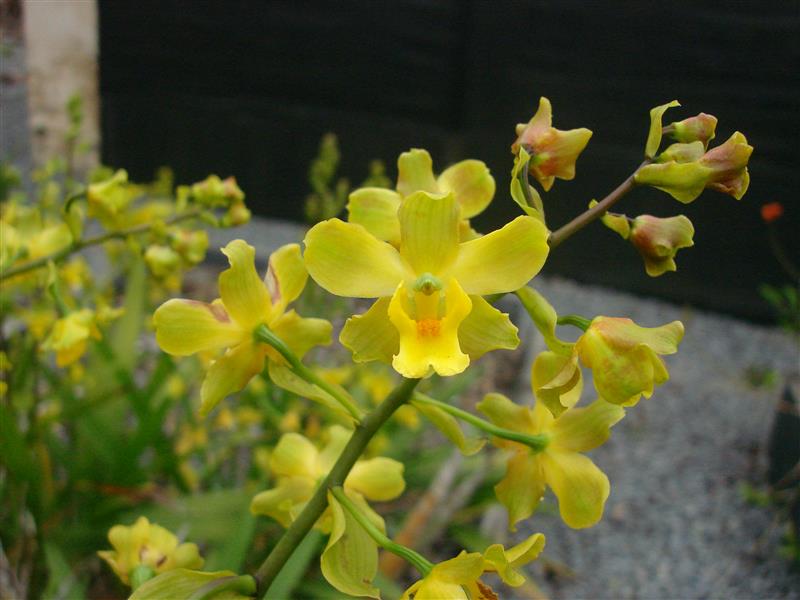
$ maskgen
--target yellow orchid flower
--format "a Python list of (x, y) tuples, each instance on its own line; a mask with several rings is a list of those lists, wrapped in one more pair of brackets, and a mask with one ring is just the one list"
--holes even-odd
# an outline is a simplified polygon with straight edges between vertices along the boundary
[(151, 524), (146, 517), (141, 517), (131, 526), (116, 525), (109, 530), (108, 538), (114, 550), (99, 551), (98, 555), (106, 561), (123, 583), (130, 585), (130, 573), (140, 565), (148, 567), (159, 573), (179, 568), (200, 569), (205, 561), (200, 557), (197, 546), (192, 543), (179, 544), (176, 536), (166, 529), (156, 524)]
[(287, 344), (297, 356), (301, 356), (314, 346), (330, 343), (331, 323), (322, 319), (300, 317), (294, 310), (286, 311), (288, 305), (300, 295), (308, 278), (297, 243), (285, 245), (271, 255), (265, 281), (255, 272), (255, 249), (242, 240), (234, 240), (222, 249), (232, 266), (219, 275), (220, 298), (210, 304), (184, 299), (172, 299), (160, 306), (154, 315), (157, 342), (164, 351), (172, 355), (183, 356), (206, 351), (228, 349), (210, 365), (201, 389), (201, 413), (206, 414), (223, 398), (244, 388), (253, 376), (262, 371), (268, 358), (269, 369), (286, 369), (283, 358), (269, 346), (254, 342), (253, 333), (259, 325), (264, 324)]
[(624, 409), (599, 399), (584, 408), (570, 408), (555, 419), (541, 402), (536, 402), (533, 408), (517, 405), (501, 394), (489, 394), (477, 406), (495, 425), (528, 434), (547, 434), (551, 439), (544, 450), (535, 453), (530, 447), (514, 441), (495, 438), (493, 443), (512, 452), (504, 479), (494, 488), (498, 499), (506, 508), (509, 516), (509, 527), (514, 530), (516, 523), (530, 516), (541, 501), (546, 487), (550, 487), (558, 498), (560, 514), (565, 523), (572, 528), (585, 528), (596, 524), (602, 516), (604, 505), (610, 491), (609, 479), (591, 460), (582, 454), (603, 444), (610, 435), (610, 427), (624, 417)]
[(43, 344), (43, 349), (55, 351), (57, 366), (62, 367), (72, 364), (80, 358), (85, 352), (89, 338), (100, 339), (101, 335), (96, 325), (96, 317), (95, 312), (89, 309), (83, 309), (69, 313), (56, 321), (48, 337)]
[[(330, 440), (320, 452), (306, 437), (296, 433), (285, 433), (280, 439), (270, 457), (271, 472), (277, 479), (276, 486), (255, 496), (250, 505), (251, 512), (272, 517), (285, 527), (289, 526), (311, 497), (320, 481), (328, 474), (349, 440), (352, 432), (340, 426), (332, 426), (328, 431)], [(376, 457), (358, 461), (348, 475), (343, 486), (345, 493), (359, 505), (370, 517), (380, 519), (366, 504), (365, 499), (375, 501), (387, 501), (398, 497), (405, 488), (402, 463), (385, 457)], [(327, 530), (331, 525), (324, 516), (319, 526)]]
[(538, 557), (545, 545), (545, 536), (537, 532), (507, 551), (501, 544), (492, 544), (482, 553), (467, 553), (463, 551), (456, 557), (433, 566), (429, 573), (406, 590), (401, 599), (426, 600), (463, 599), (470, 600), (497, 600), (498, 596), (479, 579), (483, 573), (497, 573), (505, 584), (515, 587), (522, 585), (525, 579), (518, 569)]
[(552, 106), (547, 98), (541, 96), (538, 110), (527, 124), (518, 124), (516, 130), (518, 136), (511, 148), (512, 153), (517, 156), (522, 148), (530, 155), (529, 171), (542, 186), (545, 191), (549, 191), (555, 179), (572, 180), (575, 176), (575, 165), (578, 157), (590, 140), (592, 132), (585, 128), (563, 131), (552, 127)]
[(514, 349), (518, 343), (517, 330), (507, 317), (483, 299), (482, 295), (513, 291), (527, 283), (542, 267), (548, 254), (547, 229), (537, 218), (522, 215), (497, 231), (468, 242), (459, 242), (460, 210), (453, 195), (437, 196), (417, 191), (403, 200), (398, 211), (400, 226), (400, 244), (398, 249), (372, 235), (362, 226), (333, 219), (316, 224), (306, 235), (305, 260), (309, 273), (319, 285), (335, 295), (378, 299), (366, 313), (347, 320), (339, 340), (352, 351), (355, 362), (378, 360), (391, 363), (397, 372), (408, 378), (422, 378), (432, 370), (441, 375), (455, 375), (465, 370), (470, 361), (493, 349), (501, 348)]
[(669, 375), (663, 360), (659, 356), (676, 352), (684, 333), (684, 326), (679, 320), (654, 328), (641, 327), (628, 318), (601, 317), (592, 320), (588, 328), (575, 344), (575, 349), (582, 363), (593, 371), (594, 386), (601, 397), (609, 402), (626, 406), (635, 405), (643, 395), (647, 398), (651, 397), (655, 386), (668, 380)]
[(545, 536), (540, 533), (536, 533), (511, 548), (506, 549), (500, 544), (492, 544), (483, 553), (485, 561), (484, 570), (488, 572), (496, 572), (506, 584), (515, 587), (522, 585), (526, 578), (517, 570), (524, 565), (536, 559), (545, 547)]
[(555, 310), (543, 296), (528, 286), (517, 291), (517, 295), (544, 338), (549, 350), (539, 353), (532, 367), (532, 385), (536, 399), (545, 405), (555, 417), (578, 402), (582, 388), (582, 378), (579, 362), (593, 370), (593, 383), (600, 397), (611, 403), (626, 406), (636, 405), (641, 396), (651, 397), (655, 386), (668, 380), (669, 375), (663, 361), (658, 355), (675, 354), (684, 332), (683, 323), (676, 321), (654, 328), (641, 327), (629, 319), (600, 316), (591, 321), (572, 315), (563, 318), (579, 319), (584, 334), (574, 343), (563, 342), (556, 336), (555, 331), (559, 318)]
[(435, 195), (445, 195), (452, 193), (460, 210), (459, 232), (462, 240), (472, 239), (479, 236), (469, 227), (469, 219), (483, 212), (493, 198), (495, 191), (495, 182), (484, 162), (477, 160), (465, 160), (452, 165), (436, 177), (433, 172), (431, 155), (424, 149), (412, 149), (401, 154), (398, 160), (398, 177), (396, 191), (383, 188), (367, 187), (358, 189), (349, 194), (348, 211), (348, 221), (361, 225), (376, 237), (395, 246), (400, 246), (400, 223), (397, 212), (404, 198), (420, 190)]
[(483, 555), (477, 552), (469, 553), (463, 551), (457, 556), (449, 560), (436, 564), (427, 575), (410, 586), (401, 596), (401, 600), (469, 600), (496, 600), (497, 596), (484, 584), (479, 579), (484, 571), (485, 561)]

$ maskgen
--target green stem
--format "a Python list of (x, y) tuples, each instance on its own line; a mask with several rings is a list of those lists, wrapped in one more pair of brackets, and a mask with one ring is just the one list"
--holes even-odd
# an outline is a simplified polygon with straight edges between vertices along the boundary
[(581, 330), (586, 331), (589, 327), (591, 323), (591, 320), (581, 316), (573, 314), (563, 315), (565, 316), (558, 317), (557, 322), (558, 325), (571, 325), (581, 329)]
[(291, 366), (292, 371), (307, 382), (317, 386), (326, 392), (342, 405), (345, 410), (359, 423), (364, 413), (350, 399), (334, 386), (325, 381), (310, 369), (303, 364), (300, 360), (282, 340), (263, 323), (254, 330), (254, 336), (257, 341), (270, 345), (281, 354)]
[(772, 224), (768, 224), (768, 239), (770, 247), (777, 261), (789, 277), (795, 282), (800, 281), (800, 270), (788, 257), (778, 239), (775, 228)]
[(262, 564), (255, 575), (260, 593), (267, 589), (300, 543), (327, 508), (327, 493), (329, 489), (343, 485), (345, 479), (355, 463), (361, 455), (370, 441), (382, 426), (398, 408), (408, 401), (419, 379), (404, 379), (386, 398), (379, 406), (365, 416), (357, 426), (342, 453), (327, 476), (297, 518), (289, 527)]
[(603, 215), (616, 203), (636, 186), (634, 178), (639, 169), (651, 162), (648, 158), (629, 177), (603, 199), (593, 207), (582, 213), (565, 225), (550, 234), (548, 241), (550, 248), (555, 248), (578, 231)]
[[(152, 222), (121, 230), (108, 232), (94, 237), (73, 241), (73, 243), (58, 251), (51, 254), (0, 272), (0, 281), (43, 267), (50, 261), (57, 263), (86, 248), (104, 243), (114, 239), (123, 239), (129, 236), (148, 232), (155, 226)], [(182, 221), (197, 217), (201, 214), (201, 210), (192, 210), (163, 221), (163, 225), (172, 225)]]
[(527, 445), (536, 452), (541, 452), (546, 448), (550, 440), (549, 436), (545, 434), (527, 434), (503, 428), (459, 408), (417, 392), (413, 396), (413, 401), (420, 402), (434, 406), (445, 412), (474, 426), (496, 437), (506, 439)]
[(421, 573), (423, 577), (428, 575), (434, 564), (415, 551), (401, 544), (395, 542), (389, 538), (382, 532), (361, 512), (347, 496), (342, 487), (334, 487), (331, 491), (334, 496), (338, 501), (351, 515), (372, 538), (378, 545), (404, 559), (411, 564)]

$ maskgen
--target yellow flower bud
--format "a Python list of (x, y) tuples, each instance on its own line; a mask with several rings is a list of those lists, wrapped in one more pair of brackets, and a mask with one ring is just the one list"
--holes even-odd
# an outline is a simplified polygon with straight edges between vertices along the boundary
[(181, 267), (181, 257), (177, 252), (168, 246), (160, 245), (152, 245), (147, 248), (144, 257), (145, 261), (153, 275), (159, 278), (165, 278), (171, 275)]
[(188, 265), (195, 265), (201, 263), (205, 258), (206, 252), (208, 245), (208, 233), (204, 230), (193, 231), (180, 229), (171, 233), (171, 246), (183, 259)]
[(98, 218), (106, 226), (114, 225), (118, 216), (127, 208), (135, 196), (135, 192), (128, 183), (128, 173), (124, 170), (120, 169), (109, 178), (103, 181), (89, 185), (87, 193), (89, 216)]
[(56, 321), (50, 334), (43, 344), (44, 349), (56, 351), (56, 364), (60, 367), (64, 367), (76, 361), (85, 353), (87, 344), (89, 338), (100, 339), (101, 335), (95, 323), (95, 313), (87, 308), (71, 313)]
[(601, 317), (594, 318), (589, 327), (576, 343), (575, 347), (582, 363), (593, 371), (593, 379), (596, 390), (602, 398), (611, 403), (627, 406), (636, 404), (642, 395), (649, 398), (652, 394), (655, 386), (668, 380), (669, 375), (660, 355), (675, 353), (684, 333), (682, 322), (677, 321), (655, 328), (640, 327), (628, 318)]
[(239, 187), (234, 177), (229, 177), (223, 180), (216, 175), (210, 175), (206, 179), (191, 186), (192, 197), (200, 204), (211, 207), (227, 207), (237, 203), (242, 203), (245, 197), (243, 192)]

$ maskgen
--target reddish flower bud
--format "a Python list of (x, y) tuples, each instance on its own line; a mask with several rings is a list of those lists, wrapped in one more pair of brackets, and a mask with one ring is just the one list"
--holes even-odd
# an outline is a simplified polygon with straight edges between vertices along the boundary
[(709, 141), (715, 137), (715, 131), (718, 119), (712, 115), (701, 113), (697, 115), (674, 123), (669, 126), (671, 130), (670, 136), (678, 142), (689, 143), (696, 141), (702, 142), (704, 147), (708, 146)]
[(633, 220), (629, 239), (644, 260), (647, 273), (652, 277), (658, 276), (667, 271), (676, 271), (676, 266), (674, 258), (679, 249), (693, 246), (693, 239), (694, 229), (690, 220), (682, 215), (669, 218), (660, 218), (649, 215), (640, 215)]
[(773, 202), (762, 205), (761, 210), (761, 217), (765, 223), (771, 223), (779, 219), (784, 213), (783, 205), (779, 202)]
[(564, 131), (552, 128), (552, 108), (549, 99), (542, 97), (537, 112), (527, 125), (519, 124), (516, 129), (518, 137), (511, 147), (512, 154), (518, 154), (521, 146), (530, 154), (529, 171), (546, 191), (551, 188), (556, 177), (565, 180), (575, 179), (575, 164), (579, 155), (583, 151), (592, 135), (590, 130), (583, 128)]
[(742, 198), (749, 185), (749, 174), (747, 168), (748, 162), (753, 150), (752, 146), (748, 145), (745, 136), (737, 131), (723, 144), (708, 151), (698, 162), (703, 166), (712, 170), (706, 187), (732, 196), (738, 200)]

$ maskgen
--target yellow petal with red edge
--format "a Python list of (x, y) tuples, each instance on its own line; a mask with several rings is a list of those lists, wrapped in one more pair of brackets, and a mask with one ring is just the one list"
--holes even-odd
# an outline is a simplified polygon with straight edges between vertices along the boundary
[(607, 402), (601, 398), (586, 407), (574, 408), (567, 411), (556, 420), (552, 429), (552, 438), (549, 446), (555, 450), (559, 450), (575, 452), (586, 452), (603, 444), (610, 436), (610, 428), (625, 416), (625, 410), (620, 406)]
[(417, 322), (408, 315), (408, 300), (404, 284), (398, 288), (389, 305), (388, 312), (390, 320), (398, 330), (400, 340), (398, 354), (394, 356), (392, 364), (396, 371), (407, 378), (423, 378), (432, 368), (438, 375), (449, 376), (463, 372), (469, 364), (469, 356), (461, 351), (458, 338), (458, 328), (471, 310), (471, 301), (455, 280), (451, 279), (445, 290), (445, 313), (441, 319), (425, 319)]
[(520, 216), (500, 229), (490, 233), (478, 239), (461, 244), (458, 256), (450, 272), (460, 283), (466, 293), (473, 295), (483, 295), (510, 292), (522, 287), (536, 275), (545, 263), (549, 250), (547, 242), (548, 232), (542, 222), (533, 217)]
[(618, 349), (629, 349), (641, 344), (649, 347), (658, 354), (671, 354), (676, 353), (684, 334), (684, 325), (679, 321), (674, 321), (658, 327), (644, 327), (627, 318), (605, 317), (601, 316), (593, 319), (589, 329), (580, 340), (578, 346), (583, 343), (583, 339), (599, 334), (605, 344)]
[(365, 362), (377, 360), (390, 364), (393, 356), (398, 352), (400, 338), (397, 329), (389, 320), (388, 311), (390, 297), (378, 299), (363, 315), (356, 315), (347, 319), (340, 335), (340, 342), (352, 352), (352, 357), (355, 362)]
[(320, 475), (317, 468), (317, 462), (319, 453), (315, 446), (305, 437), (296, 433), (287, 433), (282, 435), (274, 449), (270, 459), (270, 468), (275, 476), (298, 476), (307, 477), (314, 480)]
[(498, 501), (508, 510), (509, 530), (516, 531), (516, 523), (530, 516), (538, 506), (544, 494), (546, 482), (540, 458), (544, 454), (532, 455), (526, 451), (515, 452), (509, 460), (505, 476), (494, 488)]
[(328, 345), (331, 341), (332, 324), (325, 319), (300, 317), (295, 311), (291, 310), (281, 316), (269, 326), (277, 336), (287, 344), (294, 354), (301, 357), (312, 348), (319, 345)]
[(468, 219), (482, 212), (490, 203), (494, 195), (496, 186), (495, 181), (485, 163), (478, 160), (464, 160), (451, 166), (441, 173), (437, 179), (438, 188), (443, 193), (451, 192), (456, 199), (461, 210), (461, 218)]
[(399, 283), (407, 276), (412, 277), (405, 267), (398, 251), (391, 245), (376, 238), (360, 225), (343, 222), (337, 218), (321, 222), (310, 229), (305, 238), (306, 250), (304, 256), (308, 272), (315, 281), (329, 292), (340, 296), (374, 298), (392, 296)]
[(462, 323), (458, 331), (458, 335), (462, 351), (469, 355), (471, 360), (475, 360), (487, 352), (497, 349), (503, 349), (514, 350), (519, 344), (518, 329), (510, 320), (508, 314), (500, 312), (480, 296), (471, 296), (472, 310)]
[(249, 337), (249, 332), (243, 331), (239, 325), (233, 321), (223, 307), (219, 304), (210, 304), (184, 299), (173, 299), (164, 303), (155, 311), (154, 322), (156, 333), (156, 340), (161, 349), (172, 355), (185, 356), (199, 352), (221, 349), (234, 345), (245, 337)]
[(224, 355), (215, 360), (209, 368), (201, 388), (201, 415), (206, 415), (223, 399), (227, 396), (243, 389), (254, 376), (263, 370), (265, 359), (263, 348), (255, 346), (253, 341), (247, 340), (234, 347), (227, 350)]
[(400, 194), (392, 190), (382, 188), (368, 187), (355, 190), (349, 196), (349, 201), (347, 206), (349, 222), (361, 225), (374, 236), (395, 246), (399, 246), (400, 240), (400, 224), (397, 214), (402, 198)]
[(572, 353), (567, 356), (550, 351), (544, 351), (538, 355), (532, 366), (531, 373), (531, 380), (534, 396), (545, 405), (554, 417), (559, 417), (566, 409), (575, 405), (580, 399), (583, 387), (582, 375), (577, 360), (577, 353)]
[(265, 281), (273, 306), (277, 307), (275, 312), (281, 312), (285, 310), (286, 306), (296, 299), (304, 289), (308, 276), (301, 254), (299, 244), (287, 244), (274, 251), (270, 256)]
[(240, 238), (229, 243), (221, 251), (229, 258), (230, 268), (222, 272), (219, 277), (219, 288), (221, 298), (226, 310), (237, 323), (244, 328), (251, 330), (268, 318), (272, 307), (268, 291), (264, 283), (257, 273), (255, 266), (255, 249)]
[(397, 191), (404, 197), (419, 191), (429, 192), (436, 194), (440, 192), (433, 173), (432, 160), (429, 153), (423, 149), (413, 149), (403, 153), (398, 157), (398, 172)]
[(460, 218), (458, 205), (452, 194), (444, 196), (434, 196), (424, 192), (415, 192), (403, 200), (398, 212), (401, 234), (400, 253), (417, 276), (426, 273), (440, 275), (451, 266), (459, 251), (459, 226)]
[(539, 455), (547, 484), (553, 491), (558, 499), (560, 515), (567, 525), (576, 529), (594, 526), (602, 516), (605, 502), (610, 492), (610, 484), (608, 478), (588, 457), (577, 453), (548, 450)]
[(392, 500), (401, 495), (405, 488), (405, 482), (403, 476), (404, 464), (395, 460), (384, 457), (375, 457), (370, 459), (358, 461), (352, 468), (345, 481), (344, 487), (349, 490), (353, 490), (361, 494), (367, 499), (380, 502)]

